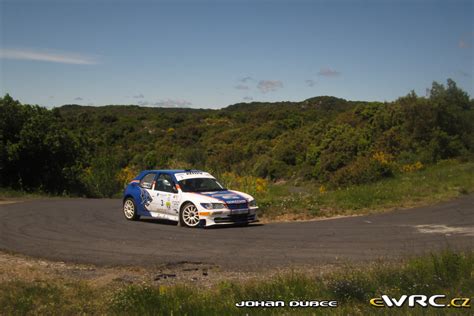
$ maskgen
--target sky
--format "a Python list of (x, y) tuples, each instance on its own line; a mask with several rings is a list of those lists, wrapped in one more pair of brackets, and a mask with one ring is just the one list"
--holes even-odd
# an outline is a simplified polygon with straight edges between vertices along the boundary
[(53, 107), (65, 104), (99, 105), (116, 104), (204, 108), (220, 108), (234, 103), (258, 101), (300, 101), (314, 96), (329, 95), (351, 100), (390, 101), (407, 94), (411, 89), (423, 96), (434, 80), (443, 83), (449, 78), (474, 97), (474, 0), (421, 1), (381, 0), (292, 1), (276, 0), (169, 1), (81, 0), (0, 0), (0, 95), (8, 94), (24, 103)]

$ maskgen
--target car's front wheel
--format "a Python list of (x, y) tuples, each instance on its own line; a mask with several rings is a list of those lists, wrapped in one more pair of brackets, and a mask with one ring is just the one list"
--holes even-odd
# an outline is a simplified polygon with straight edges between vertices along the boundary
[(141, 217), (137, 214), (137, 209), (135, 203), (133, 199), (129, 197), (130, 198), (125, 199), (124, 203), (123, 204), (123, 211), (124, 215), (127, 220), (137, 220)]
[(197, 227), (200, 223), (199, 213), (197, 208), (194, 204), (190, 203), (187, 203), (182, 207), (179, 218), (180, 224), (181, 226), (192, 227)]

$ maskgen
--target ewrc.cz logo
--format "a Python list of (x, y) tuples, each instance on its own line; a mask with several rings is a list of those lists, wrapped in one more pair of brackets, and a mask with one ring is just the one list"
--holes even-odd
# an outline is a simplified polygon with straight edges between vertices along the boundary
[(381, 297), (373, 298), (369, 301), (371, 305), (377, 307), (400, 307), (407, 306), (412, 308), (416, 306), (427, 307), (443, 308), (447, 307), (456, 308), (469, 308), (471, 307), (470, 303), (471, 299), (469, 298), (454, 298), (448, 301), (446, 299), (446, 295), (434, 295), (430, 296), (422, 295), (403, 295), (398, 299), (390, 297), (386, 295), (382, 295)]

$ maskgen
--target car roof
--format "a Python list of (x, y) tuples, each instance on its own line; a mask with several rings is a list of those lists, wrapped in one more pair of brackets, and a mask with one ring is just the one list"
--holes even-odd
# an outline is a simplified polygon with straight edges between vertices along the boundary
[(156, 169), (154, 170), (145, 170), (141, 172), (143, 173), (156, 172), (163, 173), (172, 174), (190, 172), (205, 172), (201, 170), (191, 169), (166, 169), (158, 170), (160, 169)]
[(168, 174), (176, 178), (175, 174), (180, 173), (194, 172), (197, 173), (201, 172), (205, 172), (200, 170), (194, 169), (151, 169), (149, 170), (144, 170), (139, 173), (134, 179), (135, 180), (139, 180), (143, 179), (144, 176), (150, 173), (161, 173)]

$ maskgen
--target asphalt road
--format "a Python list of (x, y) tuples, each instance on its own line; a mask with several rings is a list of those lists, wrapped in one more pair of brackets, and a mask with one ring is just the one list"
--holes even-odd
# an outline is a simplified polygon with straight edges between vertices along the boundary
[(389, 213), (309, 222), (277, 223), (244, 227), (229, 227), (212, 229), (190, 229), (178, 227), (171, 223), (154, 220), (128, 221), (122, 216), (120, 200), (97, 199), (61, 199), (35, 200), (0, 206), (0, 248), (36, 257), (67, 262), (90, 263), (102, 265), (134, 265), (149, 266), (187, 262), (214, 264), (225, 270), (249, 270), (298, 265), (307, 265), (352, 261), (375, 260), (381, 258), (390, 259), (424, 253), (446, 248), (457, 249), (474, 249), (474, 195), (429, 207), (394, 211)]

